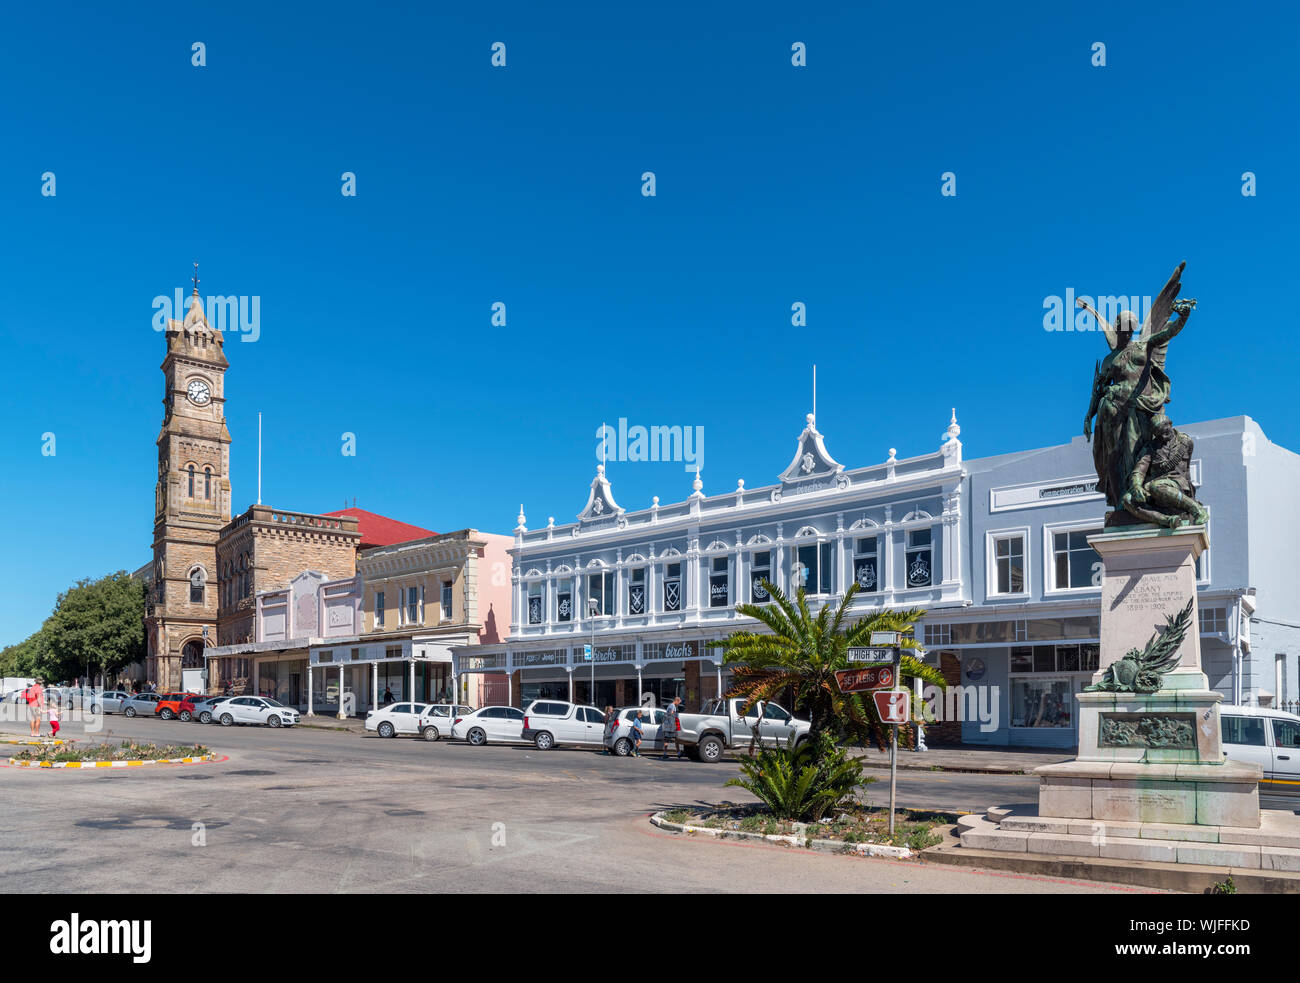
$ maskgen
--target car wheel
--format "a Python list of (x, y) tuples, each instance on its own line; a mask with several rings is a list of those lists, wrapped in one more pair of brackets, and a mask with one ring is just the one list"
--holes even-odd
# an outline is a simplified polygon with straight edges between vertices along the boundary
[(543, 751), (552, 749), (554, 745), (554, 737), (548, 732), (539, 732), (533, 738), (536, 749)]
[(377, 729), (378, 736), (385, 738), (389, 738), (394, 737), (396, 733), (394, 725), (388, 721), (383, 721), (378, 724)]
[(626, 738), (619, 738), (614, 745), (614, 753), (618, 756), (629, 756), (631, 752), (632, 748), (630, 740)]
[(441, 738), (438, 729), (434, 726), (428, 726), (421, 730), (421, 735), (426, 741), (435, 742)]
[(724, 749), (723, 741), (714, 736), (709, 736), (702, 739), (698, 745), (698, 753), (701, 761), (707, 763), (715, 763), (721, 760)]
[(699, 751), (698, 747), (693, 745), (689, 745), (685, 747), (685, 753), (688, 759), (697, 762), (700, 760)]
[(166, 720), (171, 720), (175, 715), (172, 710), (168, 708), (163, 708), (160, 712), (161, 719)]
[(273, 728), (280, 728), (282, 725), (282, 719), (277, 715), (273, 714), (268, 717), (267, 722), (268, 725)]
[(487, 741), (485, 731), (477, 727), (470, 730), (467, 735), (467, 739), (468, 743), (474, 746), (483, 746)]
[(123, 712), (125, 717), (131, 718), (135, 717), (136, 713), (135, 709), (131, 707), (127, 707)]
[(187, 722), (191, 721), (193, 716), (191, 712), (187, 710), (182, 710), (179, 715), (179, 718), (183, 721)]
[(220, 725), (227, 727), (232, 726), (234, 722), (233, 716), (228, 713), (223, 713), (219, 719)]
[(205, 709), (199, 716), (199, 723), (204, 724), (208, 724), (212, 723), (212, 713)]

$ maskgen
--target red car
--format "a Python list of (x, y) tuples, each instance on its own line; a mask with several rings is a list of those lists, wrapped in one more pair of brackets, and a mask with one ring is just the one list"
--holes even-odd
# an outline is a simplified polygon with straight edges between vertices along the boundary
[(195, 708), (194, 702), (203, 698), (194, 694), (165, 694), (157, 702), (154, 709), (155, 715), (165, 720), (169, 720), (178, 717), (183, 721), (189, 721), (192, 717)]

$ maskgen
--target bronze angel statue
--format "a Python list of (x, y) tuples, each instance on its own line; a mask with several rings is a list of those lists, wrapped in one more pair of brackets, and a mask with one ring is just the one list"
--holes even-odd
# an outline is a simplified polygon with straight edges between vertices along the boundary
[(1163, 410), (1171, 398), (1171, 382), (1165, 370), (1169, 342), (1180, 333), (1196, 303), (1195, 299), (1178, 300), (1184, 263), (1179, 264), (1158, 296), (1141, 328), (1133, 311), (1121, 311), (1113, 326), (1082, 299), (1077, 302), (1097, 319), (1111, 352), (1096, 365), (1091, 399), (1084, 423), (1084, 437), (1091, 440), (1099, 490), (1104, 493), (1109, 508), (1105, 526), (1145, 523), (1174, 527), (1186, 523), (1204, 523), (1206, 515), (1189, 480), (1192, 440), (1173, 428)]

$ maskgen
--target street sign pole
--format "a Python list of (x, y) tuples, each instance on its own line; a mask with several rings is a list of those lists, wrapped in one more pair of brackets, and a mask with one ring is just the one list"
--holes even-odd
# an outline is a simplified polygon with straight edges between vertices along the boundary
[(893, 738), (891, 749), (890, 772), (889, 817), (888, 831), (891, 839), (894, 833), (895, 822), (897, 753), (899, 730), (898, 724), (892, 724)]

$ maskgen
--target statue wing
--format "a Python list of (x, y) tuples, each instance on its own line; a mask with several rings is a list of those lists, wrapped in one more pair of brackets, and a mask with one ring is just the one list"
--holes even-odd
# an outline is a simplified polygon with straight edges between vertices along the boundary
[(1186, 606), (1175, 615), (1166, 615), (1166, 626), (1153, 636), (1139, 658), (1141, 668), (1161, 674), (1168, 672), (1175, 667), (1178, 661), (1178, 651), (1184, 639), (1190, 623), (1193, 600), (1189, 600)]
[(1146, 341), (1156, 332), (1164, 328), (1173, 313), (1173, 305), (1177, 298), (1181, 289), (1181, 274), (1186, 265), (1185, 261), (1179, 264), (1155, 300), (1145, 320), (1138, 340)]

